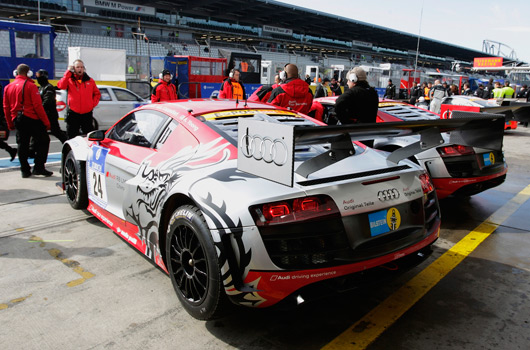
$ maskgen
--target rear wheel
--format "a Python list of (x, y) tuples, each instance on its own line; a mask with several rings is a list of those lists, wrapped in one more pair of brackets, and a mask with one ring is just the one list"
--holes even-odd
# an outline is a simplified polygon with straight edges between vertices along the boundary
[(173, 286), (180, 301), (188, 313), (197, 319), (206, 320), (220, 317), (229, 303), (221, 281), (221, 275), (216, 252), (210, 232), (199, 209), (190, 205), (180, 206), (173, 214), (169, 222), (168, 236), (166, 240), (166, 253), (168, 270)]
[(88, 197), (86, 183), (85, 165), (75, 159), (73, 151), (70, 151), (67, 155), (65, 162), (64, 162), (62, 174), (67, 200), (74, 209), (86, 209), (88, 204)]

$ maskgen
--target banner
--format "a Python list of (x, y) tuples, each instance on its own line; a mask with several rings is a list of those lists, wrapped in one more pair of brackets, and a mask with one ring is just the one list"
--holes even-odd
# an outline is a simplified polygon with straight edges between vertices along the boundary
[(155, 15), (155, 7), (139, 6), (134, 4), (130, 4), (113, 1), (99, 0), (83, 0), (83, 5), (86, 6), (117, 11), (128, 12), (137, 13), (135, 14)]
[(501, 57), (477, 57), (479, 58), (474, 58), (474, 62), (473, 67), (502, 67), (503, 63), (503, 58)]

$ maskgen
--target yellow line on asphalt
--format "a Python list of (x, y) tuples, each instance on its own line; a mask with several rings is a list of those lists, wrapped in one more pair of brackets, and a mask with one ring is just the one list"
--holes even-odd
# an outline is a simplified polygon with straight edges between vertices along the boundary
[(323, 350), (347, 349), (365, 349), (374, 341), (443, 278), (461, 262), (507, 219), (530, 198), (530, 185), (524, 189), (450, 249), (371, 311), (361, 319), (324, 347)]

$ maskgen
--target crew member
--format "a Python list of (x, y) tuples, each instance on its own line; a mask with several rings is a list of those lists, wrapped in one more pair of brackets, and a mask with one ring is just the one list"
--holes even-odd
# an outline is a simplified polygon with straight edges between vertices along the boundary
[(234, 68), (230, 72), (228, 78), (224, 80), (221, 86), (220, 91), (218, 97), (225, 99), (235, 99), (242, 100), (246, 98), (245, 89), (243, 84), (240, 78), (241, 73), (239, 69)]
[(36, 72), (37, 81), (40, 85), (39, 92), (41, 96), (44, 109), (47, 115), (50, 122), (51, 127), (50, 132), (53, 135), (63, 143), (67, 140), (67, 136), (65, 132), (60, 128), (58, 121), (59, 116), (57, 111), (56, 100), (56, 90), (54, 86), (48, 81), (48, 73), (45, 69), (41, 69)]
[(330, 85), (330, 89), (332, 94), (332, 96), (339, 96), (342, 94), (342, 90), (340, 85), (337, 81), (336, 78), (332, 78), (331, 81)]
[(280, 80), (284, 82), (273, 90), (269, 99), (268, 102), (285, 108), (289, 108), (292, 110), (306, 114), (310, 111), (313, 99), (313, 95), (308, 85), (304, 80), (300, 79), (297, 66), (293, 64), (287, 64), (284, 71), (280, 72)]
[[(21, 176), (25, 178), (35, 175), (51, 176), (53, 172), (46, 170), (45, 165), (48, 153), (50, 140), (46, 130), (50, 130), (50, 123), (42, 104), (42, 100), (37, 87), (34, 82), (30, 79), (31, 73), (29, 66), (25, 64), (19, 64), (16, 70), (16, 77), (14, 81), (5, 87), (3, 105), (5, 117), (9, 130), (17, 130), (16, 140), (17, 138), (19, 160), (21, 165)], [(34, 138), (35, 152), (34, 167), (32, 172), (28, 161), (28, 156), (30, 140)]]
[(315, 93), (314, 98), (325, 97), (329, 96), (328, 95), (328, 88), (330, 81), (330, 79), (328, 78), (324, 78), (322, 84), (317, 84), (317, 87)]
[(151, 95), (151, 100), (153, 103), (158, 102), (170, 101), (177, 100), (178, 98), (175, 86), (171, 82), (172, 76), (170, 70), (164, 69), (161, 73), (159, 83), (154, 87), (152, 97)]
[(471, 96), (473, 93), (470, 87), (470, 84), (469, 83), (465, 83), (464, 85), (464, 89), (462, 93), (462, 95), (467, 96)]
[(94, 129), (93, 118), (93, 110), (99, 103), (101, 94), (94, 80), (87, 75), (83, 61), (77, 58), (64, 74), (57, 84), (57, 88), (68, 91), (68, 110), (66, 118), (66, 127), (67, 137), (70, 139), (80, 135), (80, 128), (83, 134), (86, 134)]
[(389, 79), (388, 82), (388, 84), (385, 91), (384, 98), (393, 99), (395, 98), (396, 94), (396, 88), (391, 79)]
[(510, 86), (510, 82), (509, 81), (505, 81), (505, 83), (503, 89), (504, 94), (504, 98), (513, 98), (515, 93), (514, 89)]
[(270, 97), (271, 94), (273, 89), (274, 89), (280, 85), (279, 74), (275, 75), (275, 83), (271, 85), (263, 85), (258, 88), (248, 99), (248, 101), (256, 101), (267, 102)]
[(439, 114), (441, 110), (441, 106), (443, 98), (447, 97), (448, 93), (441, 83), (440, 80), (435, 80), (435, 82), (434, 86), (430, 89), (429, 93), (430, 101), (431, 99), (429, 110), (434, 113)]
[(502, 98), (504, 98), (504, 91), (501, 87), (501, 86), (500, 82), (495, 82), (495, 87), (492, 92), (493, 96), (493, 98), (497, 99)]

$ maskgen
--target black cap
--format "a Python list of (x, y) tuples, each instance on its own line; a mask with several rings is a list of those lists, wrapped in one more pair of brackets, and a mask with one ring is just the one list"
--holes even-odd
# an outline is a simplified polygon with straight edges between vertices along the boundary
[(171, 73), (168, 69), (164, 69), (161, 74), (163, 75), (161, 76), (170, 75), (171, 75)]
[(328, 78), (324, 78), (323, 81), (324, 83), (329, 82), (330, 82), (330, 79)]
[(48, 73), (47, 71), (43, 69), (39, 69), (37, 72), (37, 74), (46, 78), (48, 78)]

